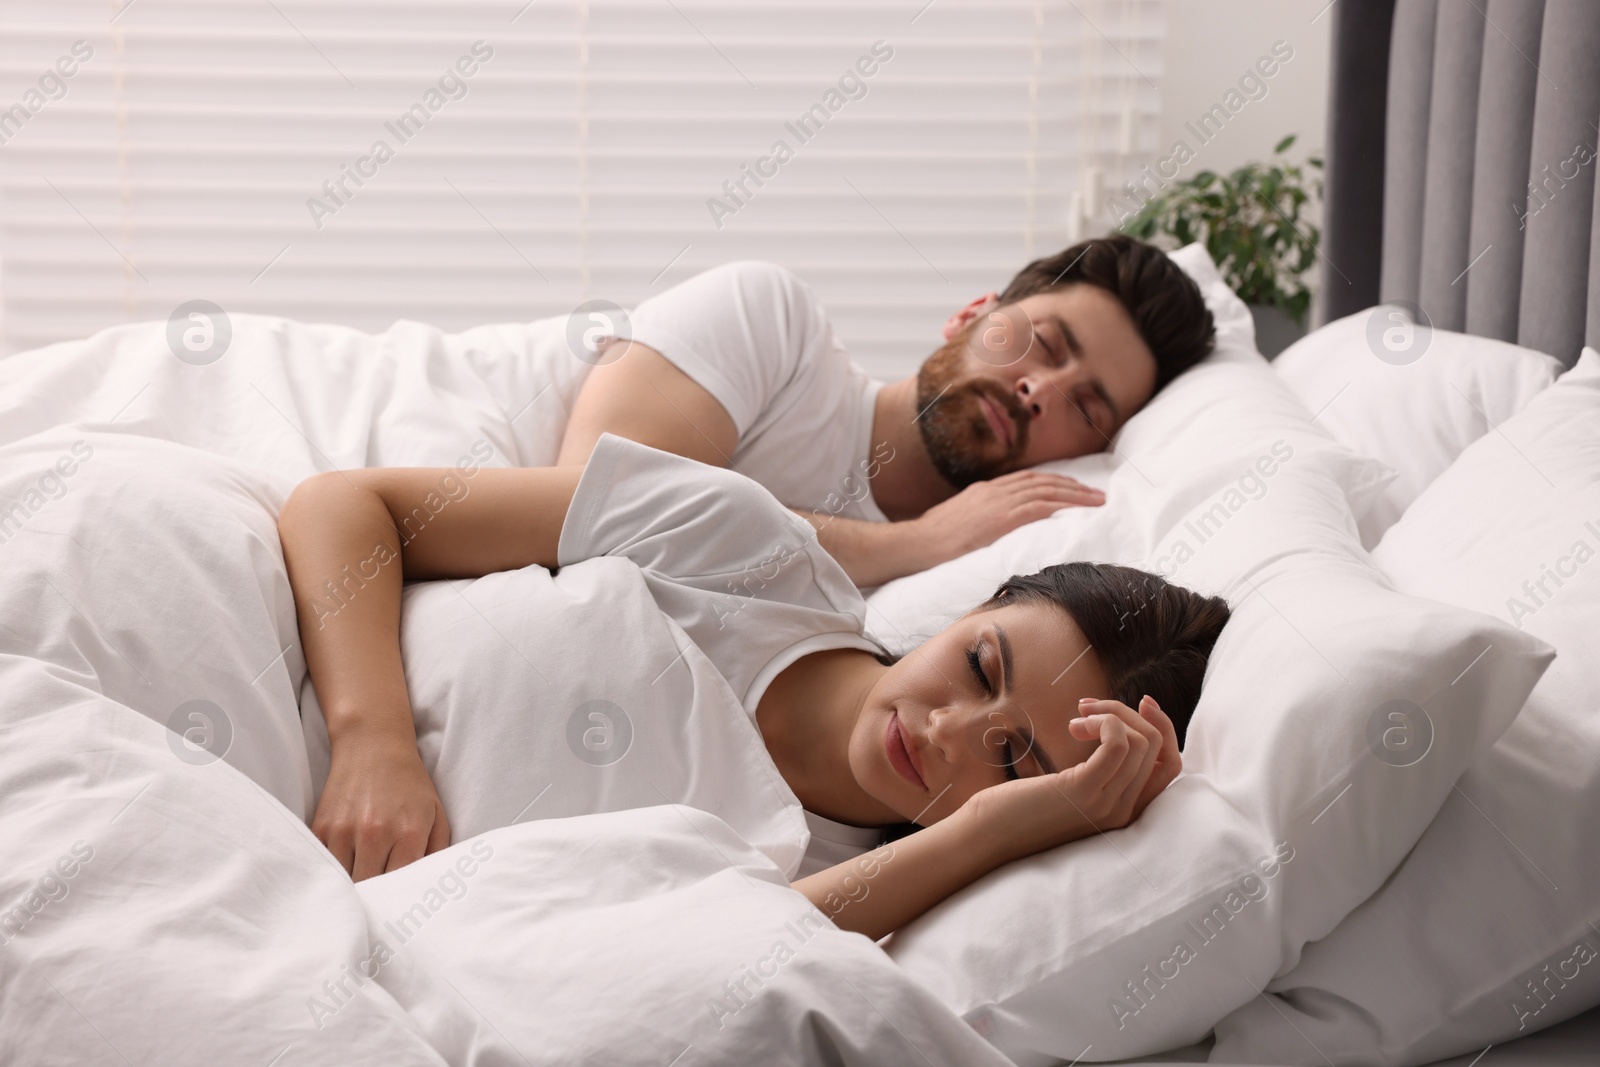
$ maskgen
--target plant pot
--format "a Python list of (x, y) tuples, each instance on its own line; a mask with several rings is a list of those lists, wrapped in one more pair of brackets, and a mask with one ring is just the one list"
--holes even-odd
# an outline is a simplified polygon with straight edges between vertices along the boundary
[(1305, 328), (1277, 305), (1249, 305), (1254, 324), (1257, 349), (1265, 357), (1270, 360), (1306, 334)]

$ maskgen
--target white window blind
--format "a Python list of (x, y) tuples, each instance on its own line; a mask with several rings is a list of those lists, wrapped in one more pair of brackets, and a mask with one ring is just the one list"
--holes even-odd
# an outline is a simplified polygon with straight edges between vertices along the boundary
[(1161, 0), (748, 2), (725, 0), (390, 0), (52, 0), (0, 4), (0, 339), (9, 353), (129, 321), (165, 318), (186, 301), (378, 330), (403, 317), (452, 328), (565, 313), (592, 297), (628, 306), (703, 268), (737, 258), (767, 258), (794, 268), (821, 294), (856, 358), (877, 374), (905, 373), (928, 352), (950, 310), (1007, 280), (1022, 263), (1108, 225), (1094, 210), (1096, 174), (1128, 174), (1156, 148), (1162, 25)]

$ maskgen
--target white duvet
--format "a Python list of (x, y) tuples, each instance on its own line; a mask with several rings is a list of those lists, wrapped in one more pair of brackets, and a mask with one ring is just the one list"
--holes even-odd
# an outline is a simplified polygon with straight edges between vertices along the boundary
[[(0, 362), (0, 855), (0, 1062), (334, 1063), (713, 1062), (984, 1063), (1004, 1060), (869, 942), (820, 922), (785, 880), (805, 838), (791, 795), (750, 768), (754, 733), (705, 663), (649, 698), (706, 720), (665, 730), (640, 722), (632, 740), (660, 775), (609, 778), (586, 763), (570, 797), (546, 788), (537, 769), (569, 756), (566, 715), (552, 725), (537, 698), (520, 708), (488, 707), (452, 755), (446, 730), (422, 731), (447, 803), (457, 807), (457, 847), (355, 888), (306, 830), (316, 779), (297, 708), (305, 674), (274, 518), (294, 482), (315, 471), (362, 465), (452, 465), (470, 453), (497, 465), (548, 463), (586, 366), (567, 353), (560, 322), (480, 329), (452, 337), (404, 323), (379, 336), (237, 315), (229, 350), (203, 367), (173, 357), (163, 323), (129, 326)], [(518, 597), (529, 575), (474, 605), (447, 584), (411, 590), (408, 612), (431, 600), (444, 625), (489, 627), (523, 610), (513, 641), (554, 641), (562, 620), (531, 618)], [(660, 624), (613, 655), (692, 658)], [(569, 599), (603, 598), (615, 576), (573, 568)], [(563, 712), (594, 681), (556, 677)], [(487, 702), (495, 691), (448, 678), (443, 662), (431, 677)], [(684, 754), (693, 730), (704, 732), (716, 761)], [(558, 820), (543, 816), (643, 804), (649, 809)], [(500, 751), (474, 757), (465, 749), (498, 740)], [(660, 805), (687, 798), (717, 814)], [(530, 745), (531, 759), (514, 774), (516, 747)]]

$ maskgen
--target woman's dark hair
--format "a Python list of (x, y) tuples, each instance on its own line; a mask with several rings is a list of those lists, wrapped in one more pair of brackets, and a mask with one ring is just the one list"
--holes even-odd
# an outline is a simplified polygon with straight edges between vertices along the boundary
[(1088, 641), (1112, 691), (1104, 695), (1136, 709), (1144, 694), (1153, 697), (1172, 721), (1181, 746), (1198, 700), (1209, 656), (1231, 612), (1226, 602), (1218, 597), (1206, 597), (1170, 583), (1156, 575), (1130, 567), (1098, 563), (1072, 562), (1050, 566), (1034, 574), (1009, 578), (979, 610), (1021, 603), (1048, 603), (1068, 613)]
[(1214, 321), (1195, 282), (1158, 247), (1121, 234), (1083, 241), (1057, 254), (1034, 261), (1018, 272), (998, 299), (1005, 306), (1035, 294), (1077, 284), (1090, 284), (1113, 294), (1127, 310), (1140, 336), (1157, 361), (1156, 393), (1185, 370), (1200, 362), (1210, 352), (1215, 336)]

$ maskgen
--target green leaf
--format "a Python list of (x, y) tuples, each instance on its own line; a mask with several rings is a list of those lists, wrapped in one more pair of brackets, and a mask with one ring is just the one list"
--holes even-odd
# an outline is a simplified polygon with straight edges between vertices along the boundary
[(1286, 151), (1295, 141), (1298, 135), (1294, 134), (1289, 134), (1276, 144), (1273, 150), (1274, 154), (1280, 154)]
[[(1206, 170), (1166, 185), (1161, 195), (1147, 202), (1123, 224), (1122, 231), (1165, 247), (1199, 242), (1205, 246), (1227, 283), (1248, 303), (1275, 304), (1303, 321), (1311, 296), (1300, 278), (1316, 261), (1321, 232), (1303, 220), (1304, 211), (1322, 197), (1321, 158), (1311, 158), (1303, 165), (1281, 161), (1248, 163), (1224, 174)], [(1274, 151), (1280, 153), (1296, 141), (1293, 134), (1281, 141)]]

